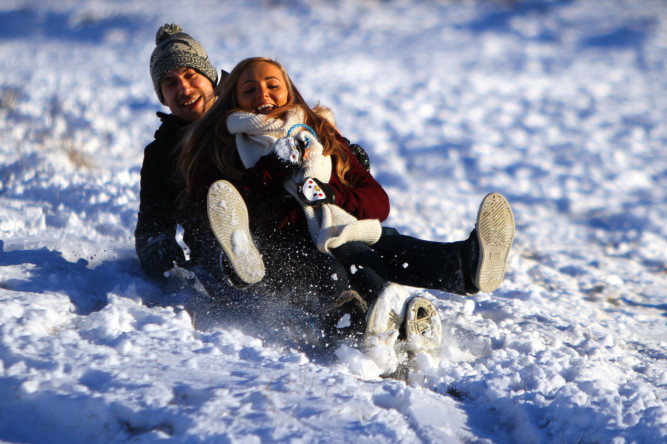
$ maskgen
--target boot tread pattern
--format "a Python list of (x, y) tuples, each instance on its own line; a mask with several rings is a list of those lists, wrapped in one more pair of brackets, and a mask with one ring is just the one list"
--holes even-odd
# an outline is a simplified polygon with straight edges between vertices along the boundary
[(249, 229), (249, 218), (245, 203), (235, 187), (225, 180), (216, 181), (209, 189), (207, 205), (210, 224), (216, 238), (238, 278), (247, 284), (253, 284), (258, 282), (264, 277), (265, 269), (263, 261), (260, 254), (252, 240)]
[(442, 327), (441, 320), (435, 306), (428, 299), (418, 296), (409, 301), (407, 309), (405, 327), (408, 349), (415, 353), (421, 350), (426, 351), (433, 351), (437, 350), (441, 343), (442, 337)]
[(499, 287), (504, 277), (509, 250), (513, 242), (515, 231), (514, 217), (508, 201), (501, 194), (493, 193), (485, 197), (480, 207), (477, 220), (477, 232), (480, 248), (480, 258), (475, 283), (479, 290), (485, 292), (491, 292)]

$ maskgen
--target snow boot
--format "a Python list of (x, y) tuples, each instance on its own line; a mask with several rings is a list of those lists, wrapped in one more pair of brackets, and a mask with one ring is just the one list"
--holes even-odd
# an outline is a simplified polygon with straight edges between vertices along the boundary
[(366, 321), (366, 327), (363, 339), (363, 346), (366, 348), (371, 348), (377, 345), (385, 346), (393, 349), (400, 332), (405, 317), (408, 294), (404, 287), (394, 283), (389, 283), (382, 291), (370, 308), (367, 314)]
[(422, 350), (431, 353), (435, 351), (439, 348), (442, 338), (442, 326), (440, 317), (434, 305), (427, 299), (421, 296), (418, 296), (411, 299), (408, 303), (406, 312), (405, 327), (405, 333), (408, 351), (415, 354)]
[(220, 258), (221, 266), (231, 284), (237, 288), (241, 289), (261, 281), (265, 273), (265, 268), (262, 258), (251, 237), (249, 229), (249, 218), (247, 208), (243, 199), (234, 186), (226, 180), (219, 180), (211, 185), (208, 192), (207, 207), (209, 221), (213, 232), (224, 253)]
[(515, 223), (513, 214), (509, 204), (505, 197), (496, 193), (490, 193), (483, 199), (478, 212), (476, 224), (476, 232), (478, 248), (476, 266), (473, 276), (474, 285), (482, 292), (491, 292), (497, 289), (503, 281), (509, 252), (515, 235)]

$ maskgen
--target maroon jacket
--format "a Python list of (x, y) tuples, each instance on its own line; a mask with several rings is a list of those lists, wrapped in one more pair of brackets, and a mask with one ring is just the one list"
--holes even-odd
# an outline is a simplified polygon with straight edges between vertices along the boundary
[[(299, 203), (283, 188), (283, 182), (291, 172), (275, 155), (268, 155), (261, 158), (256, 165), (246, 170), (240, 180), (231, 180), (220, 173), (209, 158), (200, 163), (194, 189), (195, 197), (204, 216), (206, 212), (206, 193), (213, 182), (220, 179), (228, 179), (244, 197), (250, 215), (251, 229), (262, 227), (271, 232), (279, 232), (289, 226), (300, 225), (306, 227), (305, 217)], [(388, 217), (390, 209), (389, 199), (383, 188), (359, 162), (348, 147), (348, 153), (350, 168), (346, 174), (346, 178), (357, 186), (351, 187), (343, 185), (333, 169), (329, 183), (335, 194), (336, 204), (359, 219), (377, 219), (382, 222)]]

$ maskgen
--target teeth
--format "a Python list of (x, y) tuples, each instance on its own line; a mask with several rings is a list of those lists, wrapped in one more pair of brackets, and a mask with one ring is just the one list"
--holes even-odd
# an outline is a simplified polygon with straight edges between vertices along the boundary
[(266, 109), (272, 109), (276, 107), (272, 104), (263, 104), (265, 105), (261, 105), (255, 109), (257, 110), (255, 111), (262, 111)]
[(196, 102), (199, 98), (200, 97), (197, 97), (193, 98), (193, 99), (189, 101), (184, 103), (184, 106), (188, 106), (191, 105)]

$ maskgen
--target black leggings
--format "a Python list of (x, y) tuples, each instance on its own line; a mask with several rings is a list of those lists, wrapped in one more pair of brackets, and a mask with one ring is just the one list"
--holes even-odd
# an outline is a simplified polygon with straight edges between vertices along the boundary
[(463, 295), (476, 292), (469, 273), (464, 265), (464, 253), (466, 241), (447, 243), (427, 241), (400, 234), (396, 229), (383, 227), (382, 235), (376, 243), (370, 246), (360, 242), (349, 242), (333, 250), (332, 255), (346, 268), (352, 287), (359, 291), (369, 304), (373, 302), (387, 282), (393, 282), (403, 285), (432, 289)]

